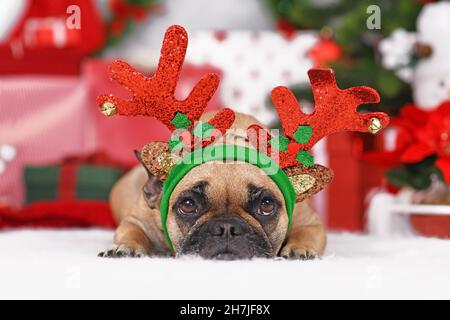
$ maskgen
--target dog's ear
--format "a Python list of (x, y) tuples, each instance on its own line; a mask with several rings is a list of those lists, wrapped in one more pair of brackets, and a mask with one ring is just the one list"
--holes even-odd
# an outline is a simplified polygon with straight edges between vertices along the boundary
[(312, 166), (293, 166), (285, 168), (283, 170), (289, 178), (294, 187), (297, 194), (296, 201), (300, 202), (310, 197), (320, 191), (328, 184), (332, 181), (333, 174), (332, 170), (323, 166), (319, 165), (314, 165)]

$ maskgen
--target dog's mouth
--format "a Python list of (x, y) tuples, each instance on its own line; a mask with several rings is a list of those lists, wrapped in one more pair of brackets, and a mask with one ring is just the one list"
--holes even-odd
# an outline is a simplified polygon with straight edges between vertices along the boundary
[(255, 257), (270, 257), (271, 255), (266, 251), (257, 252), (253, 252), (246, 246), (236, 248), (231, 248), (227, 247), (223, 249), (222, 248), (218, 249), (214, 248), (200, 248), (196, 253), (191, 250), (188, 250), (182, 253), (184, 254), (197, 255), (205, 259), (212, 260), (228, 261), (239, 260), (249, 260)]
[(217, 252), (216, 254), (212, 255), (210, 259), (217, 260), (229, 261), (241, 259), (245, 259), (246, 258), (237, 253), (227, 250), (226, 250), (222, 252)]
[(182, 245), (180, 254), (194, 255), (198, 255), (206, 259), (221, 260), (245, 260), (257, 257), (270, 257), (274, 256), (273, 248), (268, 238), (260, 234), (248, 226), (241, 225), (241, 229), (236, 229), (228, 234), (219, 228), (220, 232), (211, 232), (211, 224), (215, 225), (216, 221), (209, 221), (209, 222), (195, 230), (186, 238)]
[(235, 260), (246, 260), (251, 259), (254, 255), (248, 250), (242, 250), (242, 248), (236, 249), (231, 248), (227, 246), (227, 247), (223, 249), (219, 249), (215, 252), (207, 251), (200, 251), (199, 254), (204, 258), (214, 260), (230, 261)]

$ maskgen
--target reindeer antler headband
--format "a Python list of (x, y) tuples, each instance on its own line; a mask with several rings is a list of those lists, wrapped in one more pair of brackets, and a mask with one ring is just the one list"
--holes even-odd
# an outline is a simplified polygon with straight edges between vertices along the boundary
[[(126, 62), (118, 60), (113, 62), (109, 70), (110, 78), (134, 93), (130, 101), (109, 95), (102, 95), (98, 97), (97, 102), (101, 107), (101, 112), (108, 116), (112, 116), (116, 114), (127, 116), (148, 116), (156, 118), (172, 131), (178, 130), (182, 133), (188, 133), (187, 130), (192, 130), (194, 134), (202, 139), (202, 146), (205, 146), (215, 140), (210, 138), (212, 130), (217, 129), (223, 134), (233, 124), (235, 117), (234, 112), (230, 109), (223, 109), (212, 119), (207, 124), (199, 123), (194, 129), (194, 124), (199, 120), (212, 96), (216, 90), (220, 81), (217, 74), (207, 74), (202, 77), (185, 100), (180, 101), (175, 98), (175, 91), (181, 69), (187, 49), (188, 39), (186, 31), (180, 26), (172, 26), (167, 30), (162, 46), (158, 67), (153, 77), (149, 78), (134, 69)], [(183, 137), (186, 141), (189, 136), (185, 134), (179, 139), (180, 143)], [(193, 144), (196, 139), (189, 139)], [(173, 143), (173, 148), (178, 144)]]
[[(376, 133), (382, 128), (387, 126), (389, 119), (385, 113), (375, 113), (361, 114), (356, 111), (357, 105), (378, 102), (380, 97), (374, 89), (367, 87), (358, 87), (342, 90), (338, 88), (332, 71), (328, 69), (312, 69), (308, 72), (314, 93), (315, 107), (314, 113), (309, 115), (303, 113), (293, 93), (287, 87), (277, 87), (272, 92), (272, 99), (279, 115), (285, 135), (273, 136), (263, 128), (257, 125), (250, 126), (247, 131), (248, 139), (255, 144), (256, 149), (232, 145), (209, 145), (219, 136), (224, 134), (234, 122), (235, 114), (231, 109), (222, 109), (208, 123), (198, 122), (220, 81), (216, 74), (207, 74), (199, 81), (185, 100), (181, 101), (174, 98), (175, 89), (186, 52), (188, 40), (186, 31), (180, 26), (172, 26), (166, 32), (162, 47), (160, 60), (154, 76), (149, 78), (138, 72), (125, 62), (116, 60), (110, 67), (110, 77), (131, 91), (134, 95), (130, 101), (107, 95), (99, 96), (98, 103), (103, 113), (108, 116), (116, 114), (130, 116), (144, 115), (154, 117), (167, 126), (172, 133), (169, 143), (157, 142), (148, 143), (141, 151), (141, 158), (147, 169), (154, 175), (165, 181), (160, 208), (163, 228), (170, 246), (171, 242), (166, 226), (170, 195), (180, 180), (194, 167), (209, 161), (231, 159), (248, 162), (261, 168), (277, 185), (283, 194), (290, 224), (295, 203), (309, 197), (323, 188), (333, 177), (330, 169), (315, 164), (312, 155), (308, 152), (314, 144), (327, 135), (340, 131), (356, 131)], [(187, 146), (189, 151), (181, 160), (175, 154), (181, 155)]]
[(313, 157), (305, 150), (310, 150), (317, 142), (327, 135), (341, 131), (355, 131), (376, 133), (389, 124), (389, 117), (385, 114), (380, 112), (364, 114), (360, 114), (356, 110), (359, 105), (367, 103), (378, 103), (380, 98), (377, 92), (369, 87), (355, 87), (343, 90), (338, 88), (332, 69), (320, 69), (316, 68), (308, 71), (313, 92), (315, 104), (315, 111), (311, 114), (303, 113), (294, 95), (287, 87), (280, 86), (272, 89), (272, 99), (281, 121), (285, 136), (273, 137), (257, 124), (250, 127), (249, 135), (257, 133), (258, 148), (260, 149), (261, 139), (268, 142), (266, 151), (270, 154), (272, 148), (280, 152), (279, 166), (284, 168), (301, 164), (307, 166), (313, 165)]

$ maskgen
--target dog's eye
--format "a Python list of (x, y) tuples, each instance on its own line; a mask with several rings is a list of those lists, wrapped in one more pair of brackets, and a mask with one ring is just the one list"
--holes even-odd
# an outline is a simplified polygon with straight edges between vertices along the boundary
[(269, 215), (273, 214), (276, 208), (276, 206), (275, 202), (272, 198), (268, 197), (263, 197), (265, 198), (262, 198), (260, 203), (258, 213), (262, 215)]
[(189, 215), (197, 213), (198, 209), (198, 207), (195, 201), (191, 198), (184, 198), (180, 203), (178, 209), (181, 214)]

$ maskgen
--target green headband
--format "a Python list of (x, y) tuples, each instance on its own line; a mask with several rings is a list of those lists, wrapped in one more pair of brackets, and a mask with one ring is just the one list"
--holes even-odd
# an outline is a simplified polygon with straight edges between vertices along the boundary
[(296, 193), (288, 177), (273, 159), (266, 155), (254, 149), (235, 145), (215, 145), (195, 150), (184, 157), (173, 167), (164, 183), (160, 207), (160, 211), (163, 229), (167, 240), (170, 247), (173, 252), (173, 246), (166, 225), (169, 207), (169, 200), (174, 189), (184, 176), (192, 169), (199, 165), (210, 161), (219, 160), (231, 160), (247, 162), (256, 166), (263, 170), (277, 185), (283, 194), (285, 201), (290, 227), (294, 208), (296, 201)]

